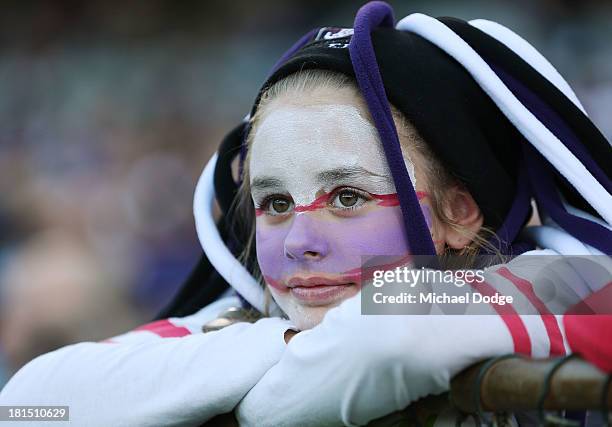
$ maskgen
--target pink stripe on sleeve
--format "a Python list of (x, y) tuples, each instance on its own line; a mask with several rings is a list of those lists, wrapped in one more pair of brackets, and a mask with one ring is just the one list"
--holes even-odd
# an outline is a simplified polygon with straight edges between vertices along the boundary
[(563, 337), (556, 319), (540, 298), (536, 294), (531, 283), (527, 280), (517, 276), (504, 266), (495, 271), (497, 273), (511, 282), (529, 301), (539, 312), (550, 340), (550, 355), (565, 355), (566, 353), (563, 341)]
[(133, 330), (136, 331), (148, 331), (156, 334), (161, 337), (165, 338), (172, 337), (181, 337), (192, 334), (187, 328), (174, 325), (167, 319), (163, 319), (151, 323), (145, 324)]
[[(499, 314), (509, 331), (511, 335), (514, 345), (514, 352), (531, 356), (532, 349), (530, 337), (522, 320), (511, 305), (505, 305), (491, 304), (495, 311)], [(494, 296), (497, 292), (495, 288), (485, 281), (481, 282), (472, 282), (469, 284), (482, 295), (490, 296)]]

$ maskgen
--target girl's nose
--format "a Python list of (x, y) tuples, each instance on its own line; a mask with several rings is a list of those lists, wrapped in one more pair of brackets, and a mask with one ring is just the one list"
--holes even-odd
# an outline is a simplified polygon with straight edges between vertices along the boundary
[(291, 228), (285, 238), (284, 247), (284, 253), (287, 258), (300, 261), (314, 261), (323, 259), (328, 254), (328, 243), (322, 232), (320, 225), (307, 214), (297, 214), (293, 221)]

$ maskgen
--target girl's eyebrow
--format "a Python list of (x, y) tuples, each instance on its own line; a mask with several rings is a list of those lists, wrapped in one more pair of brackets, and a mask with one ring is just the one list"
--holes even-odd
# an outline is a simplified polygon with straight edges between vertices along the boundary
[(280, 179), (268, 176), (261, 176), (259, 177), (255, 177), (251, 182), (250, 186), (252, 190), (265, 190), (282, 188), (284, 183)]
[[(322, 185), (333, 185), (339, 181), (355, 179), (372, 178), (385, 178), (385, 176), (374, 173), (360, 166), (349, 166), (347, 167), (341, 167), (325, 170), (317, 173), (316, 178), (318, 183)], [(257, 192), (267, 190), (278, 190), (284, 188), (284, 182), (280, 179), (270, 176), (259, 176), (254, 177), (250, 185), (252, 191)]]
[(332, 184), (340, 180), (357, 179), (367, 177), (383, 177), (383, 176), (370, 171), (360, 166), (352, 166), (348, 167), (343, 167), (322, 171), (317, 174), (317, 181), (322, 184)]

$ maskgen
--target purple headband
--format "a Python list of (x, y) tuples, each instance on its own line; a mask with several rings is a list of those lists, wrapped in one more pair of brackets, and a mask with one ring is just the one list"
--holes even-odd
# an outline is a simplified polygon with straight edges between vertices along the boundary
[(373, 48), (371, 37), (371, 31), (379, 26), (389, 27), (393, 28), (394, 24), (393, 12), (390, 6), (384, 2), (374, 1), (362, 6), (357, 13), (354, 24), (354, 34), (349, 45), (349, 53), (358, 83), (380, 137), (388, 164), (393, 178), (402, 212), (407, 240), (412, 253), (422, 255), (435, 255), (436, 251), (429, 230), (418, 201), (416, 193), (405, 165), (397, 132), (392, 116)]

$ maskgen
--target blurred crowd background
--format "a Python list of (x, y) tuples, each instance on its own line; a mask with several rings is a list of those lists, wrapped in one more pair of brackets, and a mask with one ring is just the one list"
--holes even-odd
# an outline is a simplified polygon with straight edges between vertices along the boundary
[[(73, 342), (103, 339), (150, 320), (172, 296), (201, 255), (192, 218), (192, 193), (201, 169), (224, 135), (246, 114), (271, 64), (301, 35), (315, 26), (351, 26), (354, 13), (363, 2), (335, 1), (183, 1), (159, 0), (121, 1), (111, 0), (23, 2), (1, 1), (0, 32), (0, 388), (8, 376), (34, 356)], [(612, 140), (612, 1), (550, 0), (392, 0), (397, 19), (415, 11), (437, 16), (492, 19), (509, 26), (535, 45), (566, 77), (603, 133)]]

